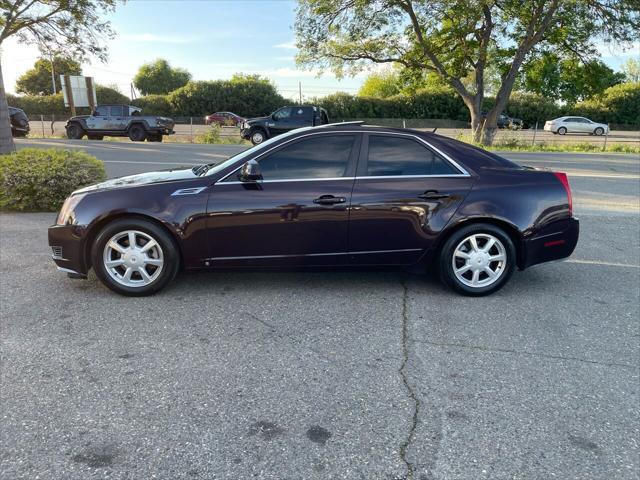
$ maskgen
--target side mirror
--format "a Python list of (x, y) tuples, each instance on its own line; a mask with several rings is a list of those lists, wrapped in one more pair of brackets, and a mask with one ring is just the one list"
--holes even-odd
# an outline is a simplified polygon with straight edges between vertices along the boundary
[(242, 167), (240, 172), (238, 176), (240, 181), (245, 182), (253, 182), (262, 179), (262, 176), (259, 164), (256, 160), (248, 160)]

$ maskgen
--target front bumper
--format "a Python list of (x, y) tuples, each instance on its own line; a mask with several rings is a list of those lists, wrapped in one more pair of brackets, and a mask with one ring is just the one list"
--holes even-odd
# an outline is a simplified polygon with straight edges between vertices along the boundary
[(52, 249), (52, 258), (59, 269), (68, 273), (73, 273), (84, 276), (88, 273), (89, 267), (86, 260), (85, 249), (85, 239), (86, 227), (75, 225), (52, 225), (48, 230), (48, 241), (49, 245)]
[(523, 257), (520, 263), (520, 268), (523, 269), (541, 263), (563, 259), (569, 257), (573, 252), (577, 244), (579, 237), (579, 219), (572, 217), (571, 218), (555, 222), (538, 235), (524, 241), (523, 250)]
[(251, 132), (250, 128), (246, 129), (241, 129), (240, 134), (241, 138), (246, 139), (246, 140), (250, 139), (250, 132)]

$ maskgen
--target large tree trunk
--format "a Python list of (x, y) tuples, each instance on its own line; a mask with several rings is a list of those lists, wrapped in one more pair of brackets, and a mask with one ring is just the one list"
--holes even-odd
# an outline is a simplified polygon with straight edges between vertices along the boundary
[(2, 72), (1, 61), (0, 64), (0, 154), (5, 154), (13, 152), (15, 148), (11, 131), (9, 113)]
[(480, 141), (484, 146), (491, 146), (493, 143), (496, 134), (498, 130), (497, 123), (497, 118), (500, 112), (495, 107), (487, 113), (485, 118), (481, 136)]

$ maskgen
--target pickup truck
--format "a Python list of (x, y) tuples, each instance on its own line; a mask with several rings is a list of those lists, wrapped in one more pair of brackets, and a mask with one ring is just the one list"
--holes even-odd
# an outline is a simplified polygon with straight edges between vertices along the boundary
[(250, 119), (244, 121), (241, 126), (241, 137), (250, 140), (254, 145), (258, 145), (267, 139), (272, 137), (298, 128), (321, 125), (329, 123), (327, 111), (317, 106), (287, 106), (279, 109), (269, 116)]
[(140, 108), (128, 105), (98, 105), (91, 115), (76, 116), (69, 119), (66, 125), (67, 137), (71, 139), (81, 139), (86, 135), (89, 140), (101, 140), (106, 136), (116, 136), (123, 137), (127, 136), (133, 141), (140, 141), (161, 142), (164, 135), (174, 134), (174, 122), (171, 118), (156, 116), (142, 116)]

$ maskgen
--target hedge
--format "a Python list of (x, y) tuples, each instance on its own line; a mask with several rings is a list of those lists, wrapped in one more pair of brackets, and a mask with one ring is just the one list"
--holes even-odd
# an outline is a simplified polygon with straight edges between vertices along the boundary
[[(63, 94), (60, 92), (55, 95), (28, 95), (20, 96), (7, 94), (8, 105), (13, 107), (20, 108), (30, 117), (37, 115), (54, 115), (66, 118), (70, 116), (70, 109), (64, 106)], [(129, 104), (129, 98), (112, 88), (100, 85), (96, 85), (96, 96), (98, 104), (102, 103), (111, 104)], [(89, 108), (77, 108), (76, 113), (80, 115), (89, 113)]]
[(81, 187), (102, 181), (106, 179), (106, 174), (103, 162), (84, 152), (56, 149), (25, 148), (11, 154), (0, 156), (0, 209), (19, 211), (58, 211), (67, 196), (73, 191)]

